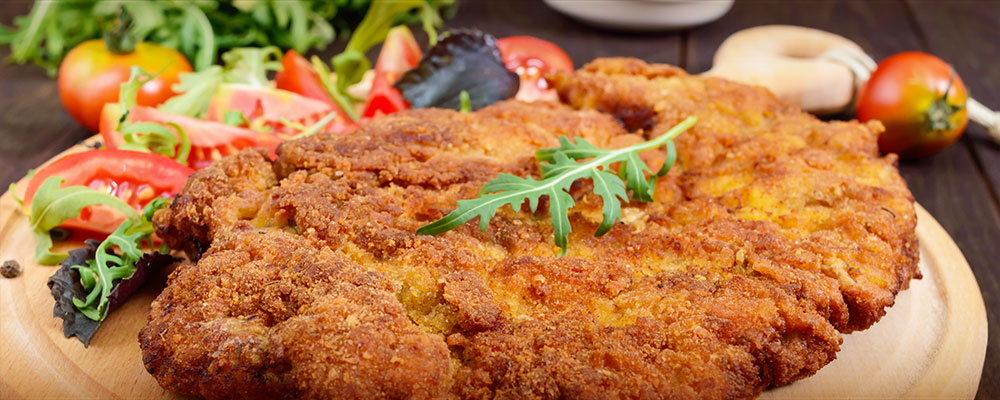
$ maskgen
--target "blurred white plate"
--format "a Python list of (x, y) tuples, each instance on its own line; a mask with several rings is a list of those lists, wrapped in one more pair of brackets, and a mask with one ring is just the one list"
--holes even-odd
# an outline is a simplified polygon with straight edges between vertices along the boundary
[(715, 21), (731, 9), (734, 0), (543, 0), (552, 8), (566, 15), (586, 23), (605, 28), (636, 31), (645, 31), (687, 28)]

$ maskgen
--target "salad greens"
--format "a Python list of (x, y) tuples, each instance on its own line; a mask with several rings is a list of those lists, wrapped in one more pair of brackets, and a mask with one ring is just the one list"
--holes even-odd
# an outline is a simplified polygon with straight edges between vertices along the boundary
[[(239, 47), (275, 45), (283, 49), (291, 48), (303, 54), (306, 50), (326, 48), (339, 35), (346, 35), (356, 26), (372, 2), (368, 0), (231, 0), (159, 1), (83, 0), (65, 1), (37, 0), (28, 14), (15, 19), (13, 27), (0, 26), (0, 44), (11, 44), (10, 61), (19, 64), (31, 62), (44, 68), (54, 75), (64, 55), (79, 43), (89, 39), (100, 38), (104, 33), (114, 29), (114, 21), (123, 8), (133, 18), (131, 32), (135, 40), (157, 43), (180, 50), (198, 71), (214, 65), (217, 52)], [(439, 10), (452, 5), (454, 1), (428, 1), (426, 14), (436, 16)]]
[(133, 224), (137, 223), (141, 217), (138, 212), (124, 201), (108, 194), (83, 186), (71, 186), (63, 188), (59, 187), (63, 180), (57, 177), (49, 177), (42, 184), (32, 198), (29, 219), (29, 224), (36, 241), (35, 259), (41, 265), (54, 265), (66, 258), (68, 254), (51, 252), (53, 241), (51, 236), (53, 230), (65, 221), (79, 216), (82, 209), (92, 205), (101, 204), (112, 207), (122, 212)]
[[(154, 211), (165, 204), (166, 199), (160, 198), (149, 204), (144, 210), (140, 224), (130, 228), (132, 221), (126, 221), (110, 236), (102, 242), (90, 238), (85, 242), (86, 246), (69, 252), (69, 256), (61, 263), (61, 267), (50, 277), (47, 284), (55, 301), (53, 316), (63, 319), (64, 336), (76, 336), (86, 347), (108, 313), (123, 303), (129, 296), (137, 291), (154, 272), (176, 261), (164, 248), (144, 254), (141, 250), (142, 241), (147, 242), (152, 247), (150, 237), (152, 230), (151, 218)], [(122, 252), (120, 256), (113, 251), (112, 246), (118, 246)]]
[[(577, 138), (575, 143), (564, 136), (560, 136), (560, 148), (537, 150), (536, 156), (541, 168), (541, 181), (529, 177), (523, 178), (508, 174), (502, 174), (482, 187), (479, 198), (459, 201), (456, 209), (446, 216), (417, 230), (417, 234), (431, 235), (445, 232), (461, 225), (475, 217), (479, 217), (480, 230), (485, 230), (499, 207), (509, 205), (517, 210), (526, 200), (532, 213), (537, 209), (541, 196), (548, 196), (555, 243), (562, 250), (560, 257), (566, 253), (568, 246), (568, 235), (572, 230), (567, 212), (575, 203), (569, 192), (571, 184), (579, 179), (592, 179), (594, 192), (603, 199), (603, 219), (594, 236), (600, 236), (608, 232), (621, 215), (621, 203), (630, 200), (626, 190), (631, 191), (631, 200), (651, 202), (657, 178), (666, 174), (676, 160), (676, 151), (672, 139), (698, 122), (696, 117), (689, 117), (655, 139), (620, 149), (600, 149), (581, 138)], [(666, 145), (667, 155), (662, 167), (655, 174), (638, 156), (639, 152)], [(616, 175), (610, 169), (611, 163), (621, 163)]]
[[(85, 265), (77, 265), (71, 266), (79, 272), (84, 290), (88, 293), (84, 301), (74, 297), (73, 303), (88, 319), (102, 321), (107, 315), (111, 293), (115, 282), (132, 276), (136, 271), (136, 263), (143, 257), (142, 244), (146, 241), (149, 249), (153, 248), (152, 235), (154, 228), (151, 221), (153, 213), (164, 206), (168, 200), (164, 198), (157, 198), (150, 202), (144, 209), (141, 217), (138, 221), (126, 220), (98, 246), (94, 259), (86, 261)], [(113, 247), (118, 248), (122, 255), (114, 254)]]
[(225, 66), (214, 66), (200, 71), (180, 74), (180, 84), (176, 84), (171, 88), (178, 94), (157, 107), (161, 111), (196, 118), (203, 118), (206, 114), (213, 96), (222, 84), (245, 84), (258, 87), (270, 87), (270, 82), (267, 75), (270, 71), (281, 71), (281, 51), (274, 46), (262, 48), (238, 48), (230, 50), (222, 55)]
[[(134, 123), (130, 122), (129, 115), (131, 108), (135, 106), (138, 92), (142, 85), (156, 77), (136, 66), (132, 66), (129, 80), (121, 85), (119, 96), (119, 103), (124, 111), (115, 129), (123, 134), (124, 143), (118, 147), (123, 150), (127, 150), (157, 153), (174, 159), (174, 160), (186, 165), (191, 146), (190, 142), (183, 128), (177, 124), (169, 122), (165, 124), (153, 122), (142, 122)], [(172, 133), (166, 126), (172, 127), (177, 134)]]

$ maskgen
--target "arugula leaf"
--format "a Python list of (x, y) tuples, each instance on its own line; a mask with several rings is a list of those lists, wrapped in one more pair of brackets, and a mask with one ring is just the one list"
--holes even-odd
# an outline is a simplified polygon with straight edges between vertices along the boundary
[(279, 48), (274, 46), (259, 48), (236, 48), (223, 54), (222, 58), (226, 65), (222, 80), (226, 83), (239, 83), (262, 87), (266, 87), (271, 84), (267, 76), (268, 71), (278, 71), (282, 69), (281, 59), (283, 54)]
[(460, 111), (463, 113), (467, 113), (471, 112), (471, 100), (469, 95), (466, 90), (462, 90), (460, 94)]
[[(79, 266), (86, 266), (94, 261), (102, 242), (92, 239), (87, 239), (84, 247), (69, 251), (68, 257), (60, 263), (61, 267), (49, 278), (47, 284), (54, 299), (53, 315), (63, 320), (64, 336), (68, 338), (74, 336), (87, 347), (91, 339), (103, 322), (89, 318), (75, 305), (75, 301), (88, 298), (88, 290), (84, 288), (82, 280), (85, 275), (89, 283), (94, 281), (92, 274), (81, 275)], [(151, 253), (143, 254), (135, 264), (135, 272), (128, 277), (115, 282), (107, 301), (107, 311), (111, 312), (123, 303), (129, 297), (140, 289), (153, 273), (177, 260), (169, 254), (169, 250), (160, 249)], [(149, 221), (152, 216), (144, 213), (144, 220)]]
[[(200, 70), (207, 68), (214, 64), (217, 48), (215, 42), (215, 36), (213, 26), (203, 11), (196, 4), (188, 3), (181, 6), (185, 13), (185, 20), (194, 32), (197, 32), (198, 41), (194, 41), (191, 37), (186, 43), (190, 44), (188, 54), (194, 53), (194, 57), (189, 56), (195, 69)], [(197, 50), (193, 51), (192, 49), (197, 42)]]
[(179, 95), (170, 98), (157, 108), (165, 112), (187, 116), (194, 118), (201, 118), (206, 113), (213, 95), (223, 82), (224, 69), (220, 66), (213, 66), (197, 72), (180, 74), (180, 82), (172, 86), (172, 90)]
[[(146, 83), (155, 78), (155, 74), (151, 74), (134, 65), (130, 71), (130, 79), (121, 85), (119, 93), (119, 104), (125, 110), (119, 120), (116, 130), (122, 133), (124, 142), (119, 148), (125, 150), (148, 152), (164, 155), (186, 165), (191, 146), (190, 142), (183, 128), (175, 123), (144, 122), (132, 123), (129, 118), (130, 111), (136, 104), (138, 91)], [(173, 133), (168, 126), (174, 129)]]
[(339, 92), (330, 77), (331, 73), (328, 67), (323, 63), (319, 57), (313, 56), (310, 62), (317, 72), (323, 87), (331, 97), (337, 104), (353, 121), (357, 121), (359, 117), (353, 104), (346, 93)]
[(66, 220), (78, 217), (83, 208), (97, 204), (103, 204), (114, 208), (124, 213), (128, 220), (133, 222), (138, 221), (140, 217), (136, 210), (119, 198), (82, 186), (59, 187), (63, 180), (58, 177), (49, 177), (41, 185), (32, 199), (29, 222), (32, 233), (36, 240), (35, 260), (41, 265), (54, 265), (68, 256), (64, 253), (52, 253), (50, 250), (53, 244), (50, 232)]
[(323, 129), (327, 127), (339, 114), (336, 110), (329, 113), (321, 119), (315, 123), (304, 129), (301, 132), (290, 139), (291, 140), (297, 139), (309, 136), (319, 132)]
[[(112, 290), (116, 282), (131, 277), (136, 271), (136, 263), (144, 256), (141, 247), (143, 241), (148, 241), (149, 247), (153, 247), (151, 236), (154, 230), (151, 220), (154, 211), (166, 205), (167, 199), (158, 197), (147, 205), (138, 221), (126, 220), (98, 246), (93, 260), (87, 260), (86, 265), (75, 265), (71, 267), (80, 272), (82, 286), (88, 293), (85, 299), (74, 298), (73, 302), (77, 309), (88, 318), (97, 321), (104, 320), (109, 310), (109, 304)], [(112, 248), (117, 248), (122, 255), (115, 254)]]
[(23, 199), (17, 197), (16, 188), (16, 183), (11, 182), (8, 187), (8, 191), (13, 199), (21, 206), (23, 207), (24, 205)]
[(223, 115), (224, 123), (228, 125), (240, 127), (245, 126), (249, 126), (250, 122), (245, 115), (241, 110), (227, 110)]
[(459, 110), (461, 106), (461, 94), (464, 90), (469, 95), (471, 110), (477, 110), (498, 101), (514, 97), (520, 85), (520, 80), (516, 74), (508, 70), (504, 65), (494, 37), (480, 31), (457, 31), (449, 34), (436, 45), (428, 50), (417, 66), (403, 74), (395, 84), (405, 99), (415, 108), (437, 107)]
[(214, 95), (220, 86), (225, 83), (239, 83), (257, 86), (270, 86), (267, 76), (268, 71), (277, 71), (281, 69), (281, 61), (282, 54), (278, 48), (273, 46), (264, 48), (237, 48), (223, 54), (222, 58), (226, 63), (225, 67), (215, 66), (196, 72), (180, 74), (181, 82), (172, 86), (172, 90), (179, 94), (167, 100), (157, 108), (161, 111), (197, 118), (203, 118), (207, 111)]
[[(508, 174), (502, 174), (482, 187), (479, 198), (458, 201), (456, 209), (446, 216), (417, 230), (416, 234), (429, 235), (442, 233), (459, 226), (476, 217), (480, 217), (480, 230), (485, 230), (498, 208), (508, 204), (517, 210), (526, 200), (532, 213), (536, 210), (542, 196), (548, 196), (552, 224), (554, 228), (554, 244), (563, 250), (558, 256), (564, 256), (568, 247), (568, 234), (572, 231), (567, 212), (575, 203), (569, 192), (572, 183), (581, 178), (591, 178), (594, 183), (594, 193), (603, 198), (603, 219), (594, 236), (600, 236), (608, 232), (620, 217), (622, 201), (629, 201), (626, 189), (632, 190), (632, 200), (647, 202), (651, 201), (657, 178), (666, 174), (677, 157), (672, 139), (692, 126), (698, 121), (693, 115), (655, 139), (620, 149), (599, 149), (579, 137), (575, 143), (564, 136), (560, 136), (560, 148), (542, 149), (536, 152), (536, 158), (540, 163), (542, 179), (523, 178)], [(659, 171), (653, 173), (638, 156), (640, 152), (666, 145), (668, 156)], [(610, 172), (610, 165), (617, 162), (622, 165), (618, 175)], [(644, 175), (648, 172), (652, 175), (648, 178)], [(628, 186), (622, 179), (629, 180)]]

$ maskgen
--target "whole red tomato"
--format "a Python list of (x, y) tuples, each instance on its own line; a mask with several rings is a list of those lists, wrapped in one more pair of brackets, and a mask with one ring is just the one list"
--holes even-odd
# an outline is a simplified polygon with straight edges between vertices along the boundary
[(906, 52), (891, 56), (882, 61), (859, 93), (857, 115), (861, 121), (880, 119), (887, 129), (879, 138), (879, 147), (884, 152), (896, 153), (905, 158), (916, 158), (934, 154), (956, 141), (964, 131), (968, 120), (965, 104), (968, 97), (965, 85), (951, 66), (935, 56), (920, 52)]
[(60, 65), (58, 80), (60, 96), (65, 107), (74, 118), (92, 132), (98, 132), (101, 112), (104, 104), (117, 102), (121, 83), (129, 79), (131, 65), (154, 73), (159, 72), (156, 78), (142, 86), (137, 97), (138, 105), (155, 106), (176, 94), (171, 89), (172, 85), (179, 82), (179, 74), (192, 71), (190, 64), (180, 52), (153, 43), (139, 43), (133, 52), (118, 54), (109, 51), (103, 40), (94, 39), (83, 42), (68, 53)]

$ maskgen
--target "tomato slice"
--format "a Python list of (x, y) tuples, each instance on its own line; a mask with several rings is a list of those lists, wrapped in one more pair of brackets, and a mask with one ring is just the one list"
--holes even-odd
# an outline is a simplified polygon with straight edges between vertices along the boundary
[[(26, 190), (25, 207), (29, 211), (32, 198), (40, 186), (48, 177), (57, 176), (64, 179), (62, 187), (79, 185), (106, 192), (121, 199), (138, 210), (142, 210), (149, 202), (158, 197), (170, 198), (181, 191), (188, 178), (195, 171), (167, 157), (154, 154), (120, 150), (93, 150), (67, 155), (42, 168), (31, 179)], [(110, 234), (125, 220), (125, 216), (110, 206), (96, 205), (82, 209), (80, 217), (65, 221), (60, 225), (67, 228), (83, 230), (104, 234)]]
[(362, 116), (371, 118), (379, 114), (389, 114), (410, 108), (410, 106), (402, 96), (398, 89), (392, 86), (401, 75), (418, 64), (422, 56), (422, 52), (410, 30), (405, 26), (401, 25), (390, 29), (375, 65), (375, 74), (370, 91), (368, 95)]
[(572, 60), (558, 45), (542, 39), (530, 36), (513, 36), (498, 39), (497, 44), (507, 69), (518, 74), (521, 80), (521, 86), (515, 98), (525, 101), (546, 100), (555, 100), (557, 95), (544, 78), (544, 74), (560, 71), (572, 72), (574, 70)]
[(334, 101), (324, 87), (318, 73), (313, 67), (311, 63), (294, 50), (289, 49), (285, 54), (282, 60), (282, 70), (277, 73), (275, 77), (276, 88), (296, 93), (306, 97), (324, 102), (333, 109), (339, 109), (339, 107)]
[(369, 95), (366, 102), (362, 117), (367, 118), (372, 118), (381, 115), (390, 114), (411, 108), (409, 104), (398, 90), (385, 77), (376, 72)]
[[(225, 112), (232, 110), (240, 110), (250, 122), (251, 127), (265, 127), (283, 139), (287, 139), (302, 131), (296, 125), (309, 126), (320, 120), (332, 111), (338, 110), (321, 101), (300, 95), (291, 91), (238, 84), (226, 84), (221, 86), (211, 100), (206, 119), (223, 122)], [(346, 125), (351, 122), (341, 113), (331, 123), (331, 127)]]
[[(165, 112), (150, 107), (136, 106), (131, 109), (129, 116), (131, 122), (157, 122), (161, 123), (172, 122), (183, 128), (191, 143), (191, 151), (187, 161), (190, 166), (197, 169), (203, 168), (215, 161), (249, 147), (263, 147), (273, 152), (282, 139), (271, 134), (233, 126), (218, 122), (203, 120)], [(100, 130), (107, 148), (114, 149), (123, 143), (122, 134), (114, 129), (122, 113), (120, 105), (116, 103), (107, 103), (102, 111)]]

